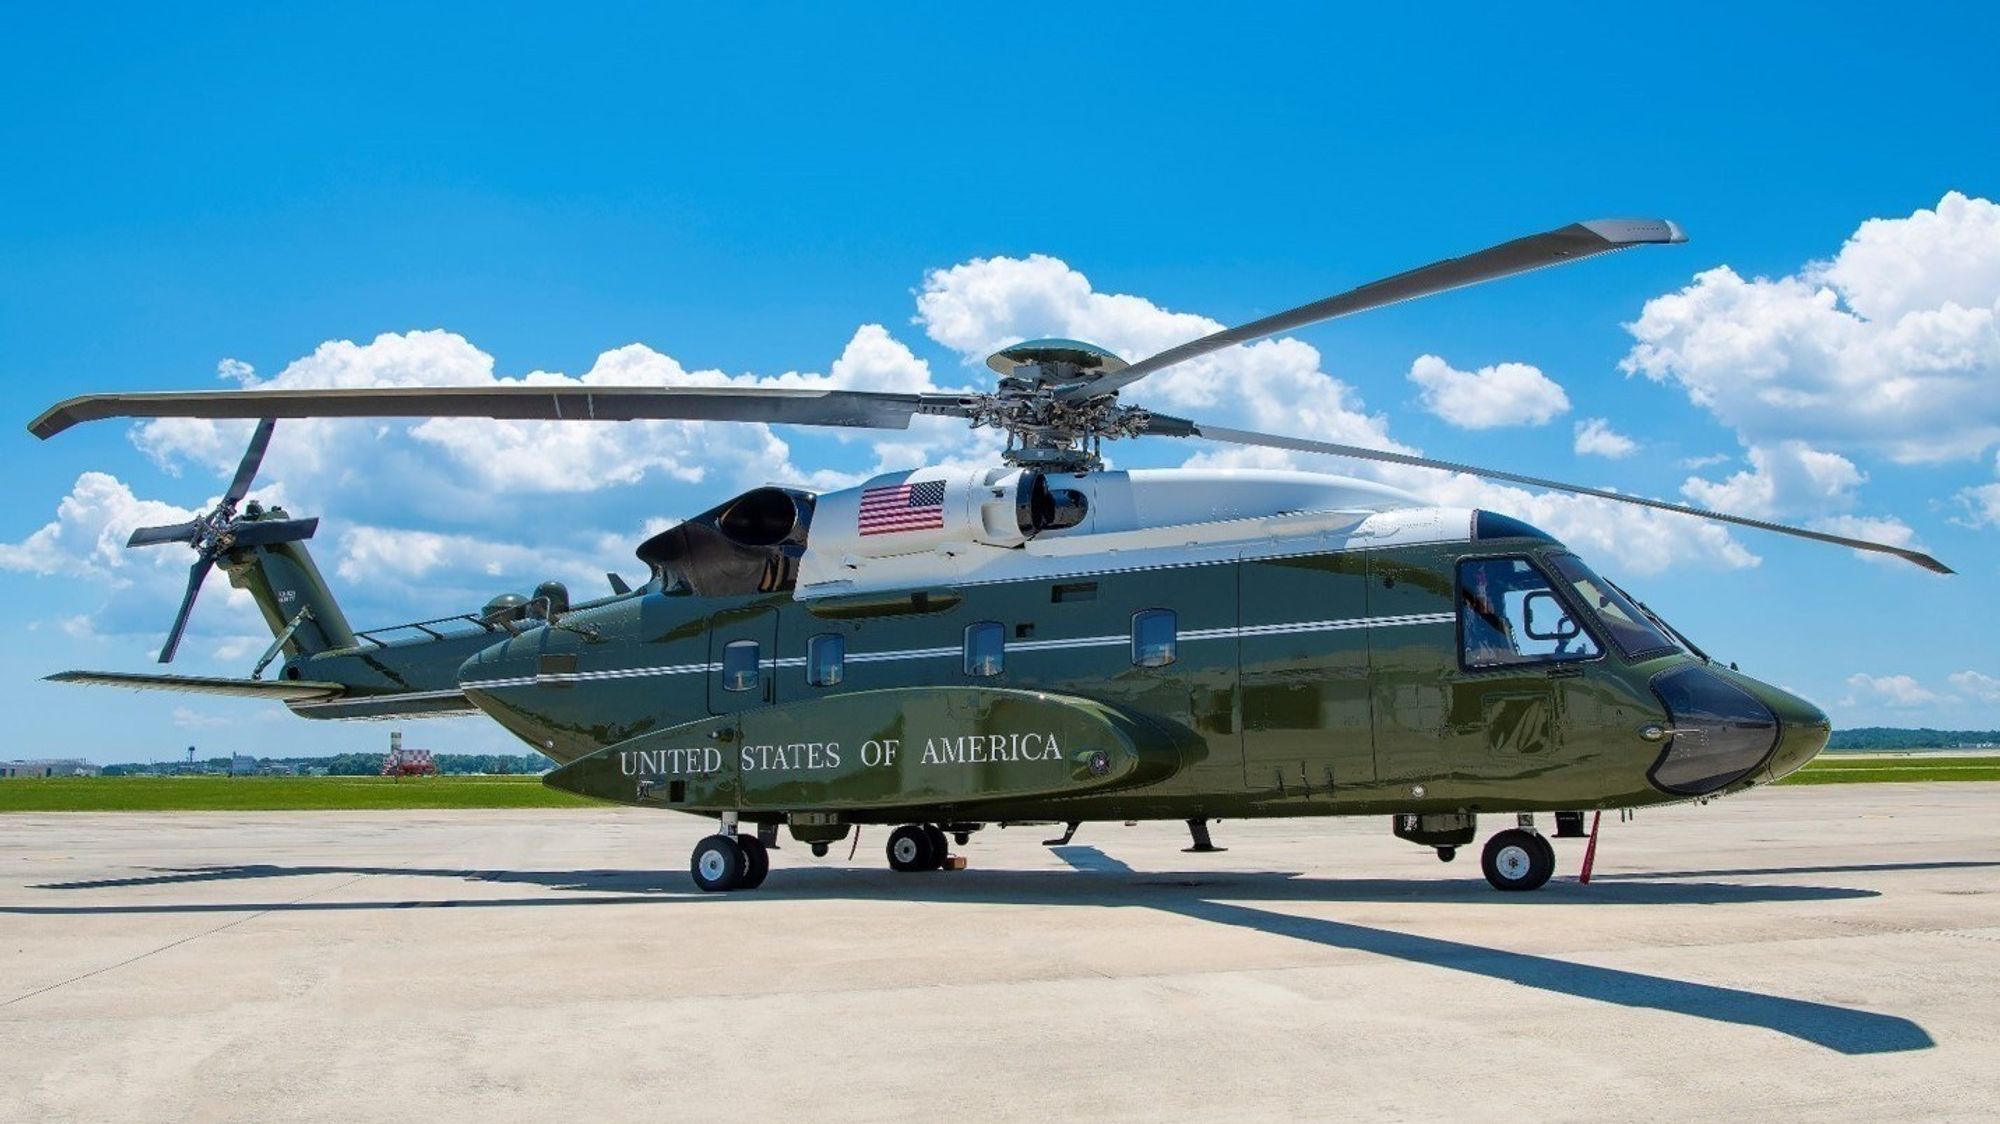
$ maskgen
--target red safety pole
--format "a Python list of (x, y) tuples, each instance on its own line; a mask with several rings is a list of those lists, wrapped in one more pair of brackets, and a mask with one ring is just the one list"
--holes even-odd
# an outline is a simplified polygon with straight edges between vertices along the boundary
[(1592, 825), (1582, 864), (1579, 880), (1581, 884), (1588, 884), (1591, 878), (1601, 816), (1601, 809), (1593, 813)]

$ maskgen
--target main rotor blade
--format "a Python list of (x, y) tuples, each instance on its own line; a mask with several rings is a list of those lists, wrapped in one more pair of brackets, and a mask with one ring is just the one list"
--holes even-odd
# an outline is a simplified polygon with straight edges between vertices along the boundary
[(968, 417), (970, 408), (964, 395), (763, 388), (684, 388), (510, 385), (475, 387), (413, 387), (121, 393), (86, 395), (60, 402), (28, 425), (31, 432), (43, 440), (82, 422), (119, 417), (286, 418), (325, 417), (477, 417), (516, 420), (616, 420), (661, 419), (737, 421), (840, 427), (906, 429), (916, 413)]
[(238, 548), (273, 545), (309, 539), (317, 532), (318, 517), (302, 519), (272, 520), (239, 523), (232, 525), (233, 546)]
[[(1232, 429), (1197, 422), (1191, 425), (1192, 435), (1217, 441), (1326, 454), (1447, 471), (1626, 503), (1868, 551), (1894, 555), (1941, 575), (1955, 572), (1928, 554), (1909, 549), (1671, 503), (1522, 474), (1368, 448)], [(1167, 435), (1182, 436), (1180, 419), (1169, 419), (1169, 424), (1160, 431)]]
[(204, 551), (191, 567), (188, 585), (176, 617), (158, 659), (159, 664), (170, 663), (174, 657), (189, 619), (192, 608), (207, 575), (214, 563), (214, 557)]
[(1318, 301), (1203, 337), (1141, 360), (1115, 372), (1058, 390), (1063, 398), (1093, 397), (1115, 391), (1159, 370), (1214, 351), (1325, 320), (1641, 244), (1679, 243), (1687, 240), (1678, 225), (1663, 219), (1605, 219), (1582, 222), (1410, 270)]
[(220, 504), (233, 511), (246, 494), (264, 456), (275, 426), (276, 418), (266, 417), (260, 420), (233, 479)]
[(175, 525), (137, 528), (128, 539), (127, 548), (175, 542), (190, 543), (198, 538), (202, 525), (199, 521), (190, 521)]

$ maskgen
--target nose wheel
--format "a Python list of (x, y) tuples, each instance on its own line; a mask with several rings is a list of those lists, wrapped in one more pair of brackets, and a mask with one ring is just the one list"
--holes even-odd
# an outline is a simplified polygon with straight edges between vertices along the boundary
[(1530, 891), (1542, 887), (1553, 874), (1556, 860), (1553, 845), (1539, 833), (1521, 829), (1508, 829), (1495, 834), (1487, 843), (1482, 854), (1482, 871), (1491, 885), (1501, 891)]

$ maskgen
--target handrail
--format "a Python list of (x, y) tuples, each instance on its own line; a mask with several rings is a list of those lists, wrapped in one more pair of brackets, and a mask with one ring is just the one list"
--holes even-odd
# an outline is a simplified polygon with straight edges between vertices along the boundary
[(435, 640), (470, 635), (470, 629), (453, 632), (440, 631), (436, 626), (458, 624), (469, 625), (484, 633), (504, 631), (510, 634), (516, 633), (510, 622), (493, 620), (471, 613), (464, 613), (449, 616), (355, 631), (354, 635), (380, 647), (389, 647), (389, 642), (378, 636), (413, 629)]

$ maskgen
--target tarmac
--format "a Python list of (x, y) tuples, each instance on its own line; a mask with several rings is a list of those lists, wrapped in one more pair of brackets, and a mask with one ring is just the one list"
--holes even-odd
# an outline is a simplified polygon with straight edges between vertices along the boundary
[(763, 889), (720, 896), (694, 892), (685, 865), (704, 822), (645, 810), (0, 815), (0, 1120), (808, 1119), (812, 1120), (1505, 1119), (1995, 1119), (2000, 1100), (2000, 783), (1814, 785), (1605, 819), (1592, 883), (1577, 883), (1580, 843), (1561, 840), (1559, 879), (1535, 894), (1500, 894), (1481, 880), (1475, 846), (1450, 865), (1391, 836), (1383, 819), (1225, 822), (1214, 827), (1225, 854), (1186, 854), (1179, 824), (1085, 825), (1068, 848), (1042, 847), (1043, 828), (988, 829), (962, 848), (968, 870), (894, 875), (883, 865), (881, 828), (821, 861), (787, 840)]

